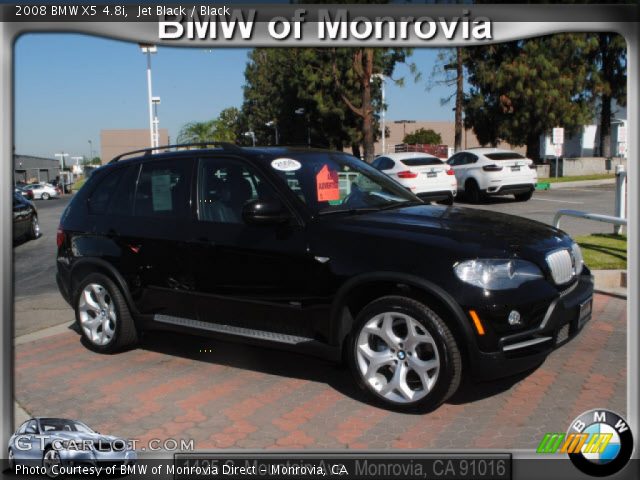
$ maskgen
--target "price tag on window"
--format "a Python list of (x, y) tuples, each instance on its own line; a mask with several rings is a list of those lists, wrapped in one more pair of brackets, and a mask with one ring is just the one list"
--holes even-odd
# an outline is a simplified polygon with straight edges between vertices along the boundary
[(319, 202), (340, 200), (338, 172), (330, 170), (329, 166), (325, 164), (316, 176), (316, 180), (317, 198)]

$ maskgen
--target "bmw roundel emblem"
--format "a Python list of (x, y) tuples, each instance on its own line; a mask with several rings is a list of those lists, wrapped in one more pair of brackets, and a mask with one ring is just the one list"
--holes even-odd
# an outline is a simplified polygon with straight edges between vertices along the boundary
[(630, 427), (624, 419), (614, 412), (603, 409), (595, 409), (583, 413), (572, 422), (567, 433), (577, 435), (584, 439), (579, 450), (569, 454), (570, 459), (577, 468), (588, 475), (600, 477), (611, 475), (619, 471), (629, 462), (633, 449), (633, 437)]

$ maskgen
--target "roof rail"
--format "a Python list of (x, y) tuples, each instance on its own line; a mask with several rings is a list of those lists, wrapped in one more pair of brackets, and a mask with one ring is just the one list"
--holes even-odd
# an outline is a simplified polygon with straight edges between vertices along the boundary
[(145, 148), (123, 153), (113, 158), (109, 163), (115, 163), (119, 161), (124, 157), (139, 153), (144, 153), (144, 156), (151, 156), (156, 151), (167, 151), (172, 148), (179, 148), (190, 149), (193, 147), (206, 148), (212, 146), (220, 147), (224, 150), (233, 151), (235, 152), (242, 151), (241, 147), (228, 142), (218, 142), (212, 141), (210, 142), (189, 143), (165, 145), (163, 146)]

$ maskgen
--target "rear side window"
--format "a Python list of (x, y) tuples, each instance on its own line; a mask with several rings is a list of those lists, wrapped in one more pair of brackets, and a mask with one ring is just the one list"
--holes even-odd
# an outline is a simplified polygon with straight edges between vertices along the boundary
[(189, 179), (192, 163), (191, 159), (177, 159), (172, 160), (147, 162), (143, 164), (136, 190), (134, 205), (134, 215), (148, 217), (179, 217), (188, 215), (189, 205)]
[(372, 164), (373, 167), (379, 170), (387, 170), (391, 169), (395, 166), (395, 162), (387, 157), (379, 157), (379, 158), (375, 160)]
[(443, 163), (441, 160), (435, 157), (422, 157), (418, 158), (414, 158), (402, 160), (401, 161), (404, 165), (412, 167), (424, 166), (437, 165), (442, 165)]
[(525, 159), (524, 155), (514, 152), (497, 152), (493, 153), (485, 154), (485, 158), (486, 157), (492, 160), (506, 160)]
[(106, 213), (110, 202), (119, 183), (126, 171), (126, 169), (121, 168), (107, 174), (104, 178), (100, 180), (98, 184), (94, 189), (89, 198), (88, 207), (90, 214), (98, 215)]
[(113, 196), (109, 209), (109, 213), (113, 215), (128, 216), (132, 215), (136, 184), (141, 165), (134, 165), (136, 166), (127, 167), (126, 172), (122, 177)]

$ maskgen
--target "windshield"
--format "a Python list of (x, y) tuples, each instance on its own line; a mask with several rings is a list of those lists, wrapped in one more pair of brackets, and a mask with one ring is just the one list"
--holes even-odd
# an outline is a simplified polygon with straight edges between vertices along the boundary
[(352, 156), (340, 153), (319, 152), (297, 153), (293, 157), (277, 158), (271, 161), (271, 167), (281, 178), (296, 196), (307, 205), (313, 214), (322, 214), (363, 210), (375, 210), (410, 203), (423, 203), (403, 187), (366, 163)]
[(42, 432), (57, 431), (81, 432), (84, 433), (94, 433), (89, 427), (80, 422), (72, 420), (53, 418), (44, 418), (40, 420), (40, 424)]

